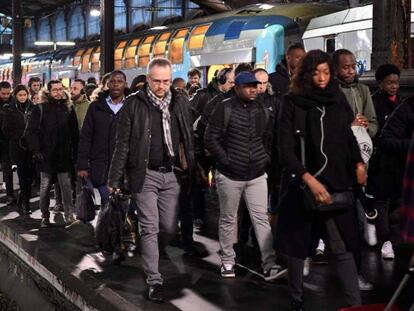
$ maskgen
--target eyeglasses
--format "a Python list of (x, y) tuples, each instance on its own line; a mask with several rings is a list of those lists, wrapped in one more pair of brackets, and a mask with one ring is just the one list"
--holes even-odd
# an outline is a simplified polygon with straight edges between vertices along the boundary
[(64, 90), (64, 88), (53, 88), (52, 87), (51, 92), (63, 92)]
[(171, 79), (167, 80), (164, 80), (154, 79), (150, 77), (149, 77), (152, 82), (156, 85), (162, 85), (160, 84), (167, 86), (171, 84)]

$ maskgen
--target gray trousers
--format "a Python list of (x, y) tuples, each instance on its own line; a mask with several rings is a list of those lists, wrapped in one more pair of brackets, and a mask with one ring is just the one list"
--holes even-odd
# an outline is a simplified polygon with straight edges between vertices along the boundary
[[(74, 206), (72, 200), (72, 188), (70, 176), (69, 172), (65, 172), (61, 173), (57, 173), (57, 178), (62, 194), (63, 203), (65, 219), (69, 216), (73, 216), (74, 210)], [(50, 216), (49, 210), (50, 198), (51, 176), (45, 172), (41, 172), (40, 175), (41, 179), (40, 188), (40, 207), (42, 215), (42, 218), (49, 218)]]
[(166, 246), (175, 235), (178, 223), (178, 202), (180, 191), (180, 186), (177, 180), (175, 173), (162, 173), (147, 169), (144, 184), (141, 192), (133, 194), (133, 198), (137, 205), (138, 220), (139, 224), (141, 253), (144, 271), (147, 277), (146, 281), (148, 285), (162, 284), (163, 280), (159, 271), (159, 249), (158, 236), (160, 233), (160, 242)]
[(215, 176), (220, 206), (219, 229), (220, 255), (223, 264), (235, 265), (235, 253), (233, 248), (234, 232), (239, 204), (242, 194), (246, 203), (261, 252), (262, 266), (265, 271), (274, 265), (276, 260), (276, 255), (273, 246), (273, 238), (267, 214), (268, 197), (267, 182), (267, 175), (265, 174), (259, 177), (249, 181), (234, 181), (217, 171)]

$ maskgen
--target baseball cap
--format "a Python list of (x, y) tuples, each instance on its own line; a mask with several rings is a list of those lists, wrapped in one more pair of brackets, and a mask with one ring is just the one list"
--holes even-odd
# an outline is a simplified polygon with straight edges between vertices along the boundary
[(258, 84), (259, 82), (256, 78), (254, 74), (246, 71), (245, 71), (238, 74), (235, 79), (235, 85), (252, 84)]

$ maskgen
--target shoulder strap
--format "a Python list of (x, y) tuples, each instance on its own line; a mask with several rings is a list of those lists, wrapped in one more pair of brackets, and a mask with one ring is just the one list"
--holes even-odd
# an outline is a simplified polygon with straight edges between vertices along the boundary
[(294, 130), (295, 136), (299, 137), (301, 162), (304, 167), (306, 167), (306, 150), (305, 146), (306, 128), (306, 120), (307, 114), (306, 110), (301, 108), (296, 105), (294, 105)]
[(38, 105), (40, 112), (39, 126), (39, 130), (40, 130), (43, 117), (43, 108), (42, 104), (38, 104)]

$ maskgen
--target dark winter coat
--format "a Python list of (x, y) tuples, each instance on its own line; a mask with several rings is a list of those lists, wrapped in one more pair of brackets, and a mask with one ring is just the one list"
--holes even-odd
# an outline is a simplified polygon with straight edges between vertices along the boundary
[(90, 104), (89, 108), (86, 114), (81, 133), (77, 161), (77, 170), (88, 170), (90, 178), (94, 186), (101, 186), (107, 182), (109, 168), (115, 147), (115, 142), (117, 126), (119, 118), (120, 110), (116, 115), (107, 104), (106, 99), (109, 95), (109, 91), (100, 94), (97, 100)]
[[(126, 100), (124, 106), (121, 110), (117, 131), (115, 151), (112, 160), (109, 173), (109, 186), (116, 188), (125, 188), (134, 193), (140, 192), (144, 182), (148, 165), (150, 148), (151, 132), (151, 127), (152, 123), (149, 100), (145, 91), (140, 91), (129, 96)], [(178, 169), (187, 173), (192, 177), (194, 173), (194, 161), (193, 138), (191, 110), (188, 99), (184, 96), (171, 88), (172, 96), (172, 108), (177, 118), (180, 131), (180, 146)]]
[(2, 115), (1, 130), (4, 136), (9, 142), (9, 152), (11, 163), (17, 165), (23, 161), (25, 161), (29, 158), (30, 160), (30, 152), (28, 152), (27, 146), (26, 142), (22, 138), (27, 122), (28, 116), (35, 106), (29, 101), (26, 102), (24, 106), (18, 103), (17, 104), (14, 98), (10, 103), (11, 104), (6, 104), (3, 108)]
[(269, 77), (269, 82), (272, 86), (273, 91), (274, 91), (277, 96), (282, 96), (288, 93), (289, 89), (290, 79), (291, 81), (290, 76), (287, 68), (287, 64), (285, 59), (284, 59), (276, 66), (276, 70), (275, 72), (270, 74)]
[[(44, 160), (39, 163), (40, 171), (52, 174), (63, 172), (68, 172), (72, 170), (76, 159), (79, 136), (79, 132), (76, 114), (68, 98), (57, 101), (49, 97), (46, 101), (34, 107), (29, 116), (24, 136), (30, 150), (34, 153), (39, 153), (43, 156)], [(43, 105), (41, 109), (39, 105)]]
[(402, 237), (406, 242), (410, 243), (414, 243), (414, 184), (414, 138), (411, 141), (410, 147), (407, 158), (404, 180), (403, 184), (403, 188), (400, 213), (401, 211), (401, 233)]
[[(246, 102), (235, 96), (233, 96), (217, 105), (208, 123), (204, 139), (206, 148), (217, 163), (217, 169), (224, 175), (234, 180), (247, 181), (258, 177), (264, 174), (267, 166), (270, 164), (270, 154), (271, 150), (269, 141), (271, 141), (272, 125), (270, 118), (266, 119), (265, 109), (264, 105), (257, 101)], [(225, 124), (225, 105), (231, 106), (231, 113), (228, 119), (228, 124)]]
[(384, 169), (386, 176), (386, 192), (390, 198), (398, 199), (401, 195), (403, 176), (404, 176), (405, 164), (414, 127), (414, 102), (410, 101), (405, 101), (398, 106), (387, 120), (381, 133), (380, 138), (380, 148), (384, 158)]
[(200, 116), (203, 112), (205, 108), (210, 101), (212, 99), (216, 96), (221, 93), (221, 92), (218, 87), (217, 81), (214, 78), (208, 85), (206, 88), (202, 88), (198, 90), (190, 101), (192, 108), (196, 111), (197, 115), (194, 117), (196, 117)]
[[(323, 143), (323, 150), (328, 159), (326, 167), (318, 179), (327, 186), (329, 193), (347, 190), (355, 184), (355, 175), (356, 163), (363, 163), (360, 153), (358, 144), (351, 129), (353, 115), (344, 95), (336, 83), (332, 83), (324, 90), (314, 90), (306, 95), (297, 95), (289, 94), (285, 99), (282, 105), (279, 123), (279, 140), (280, 160), (284, 170), (282, 175), (278, 231), (278, 247), (281, 252), (293, 257), (302, 258), (311, 255), (310, 251), (314, 249), (318, 240), (322, 236), (324, 222), (329, 216), (334, 218), (343, 239), (348, 249), (356, 253), (358, 246), (358, 233), (354, 208), (328, 213), (316, 213), (305, 210), (301, 197), (300, 183), (303, 175), (307, 172), (314, 174), (324, 165), (325, 159), (320, 150), (322, 139), (321, 123), (320, 119), (322, 114), (321, 108), (326, 110), (323, 119), (324, 138)], [(301, 111), (305, 112), (305, 125), (306, 168), (301, 164), (300, 143), (296, 133), (295, 121)]]
[(195, 138), (195, 153), (197, 160), (197, 162), (202, 163), (205, 159), (206, 155), (205, 153), (204, 138), (207, 125), (211, 117), (216, 106), (224, 100), (235, 96), (234, 88), (225, 93), (219, 93), (209, 101), (202, 111), (198, 121), (196, 121)]
[(3, 107), (7, 105), (12, 101), (12, 98), (11, 95), (8, 101), (1, 101), (0, 99), (0, 156), (3, 157), (4, 155), (8, 155), (9, 151), (8, 152), (9, 144), (1, 129), (2, 127), (2, 123), (1, 125), (3, 119), (1, 116), (3, 111)]
[[(390, 197), (391, 193), (393, 197), (399, 197), (400, 182), (395, 182), (395, 178), (402, 180), (401, 179), (401, 167), (399, 172), (400, 177), (395, 176), (393, 160), (388, 157), (383, 151), (380, 145), (380, 137), (384, 126), (387, 120), (391, 115), (397, 106), (401, 104), (399, 97), (396, 102), (390, 100), (387, 94), (379, 90), (372, 97), (378, 121), (378, 131), (373, 140), (374, 146), (374, 151), (369, 162), (368, 181), (367, 183), (366, 192), (374, 196), (378, 200), (386, 200)], [(389, 191), (389, 190), (394, 189), (395, 184), (396, 186), (395, 190)]]

